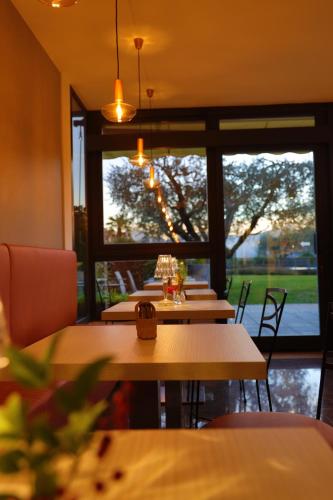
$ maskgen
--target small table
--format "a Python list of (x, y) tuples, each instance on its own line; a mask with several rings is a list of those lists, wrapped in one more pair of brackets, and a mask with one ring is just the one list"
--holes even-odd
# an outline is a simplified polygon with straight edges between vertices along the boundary
[[(263, 500), (326, 499), (330, 497), (333, 451), (316, 430), (311, 428), (253, 428), (194, 430), (148, 430), (110, 431), (112, 444), (101, 461), (96, 459), (97, 451), (104, 433), (96, 432), (88, 449), (81, 457), (77, 472), (69, 486), (70, 498), (78, 496), (84, 500), (99, 497), (93, 486), (97, 478), (105, 487), (100, 497), (112, 500), (127, 499), (135, 500), (150, 499), (177, 500), (189, 499), (204, 500), (208, 499)], [(1, 476), (1, 490), (16, 494), (24, 479), (20, 476)], [(116, 482), (110, 478), (115, 471), (122, 471), (123, 477)]]
[[(158, 381), (166, 380), (166, 405), (167, 425), (181, 427), (181, 398), (180, 381), (193, 380), (266, 379), (266, 362), (242, 324), (226, 325), (220, 324), (198, 325), (158, 325), (156, 340), (141, 340), (137, 338), (135, 325), (96, 326), (84, 325), (70, 326), (61, 331), (62, 335), (53, 362), (53, 372), (56, 380), (72, 380), (80, 369), (96, 358), (111, 355), (113, 360), (106, 366), (101, 375), (102, 380), (137, 381), (138, 391), (134, 391), (134, 411), (137, 419), (134, 425), (140, 427), (158, 427), (160, 422), (159, 387)], [(23, 351), (39, 358), (43, 355), (53, 336), (53, 334), (23, 349)], [(9, 372), (5, 369), (0, 372), (0, 380), (10, 379)]]
[[(137, 301), (141, 300), (146, 301), (158, 301), (163, 299), (163, 292), (158, 290), (141, 290), (133, 293), (128, 296), (128, 301)], [(191, 289), (186, 291), (186, 300), (216, 300), (217, 296), (216, 292), (212, 289)]]
[[(194, 289), (207, 289), (209, 286), (208, 281), (200, 281), (192, 280), (194, 281), (189, 280), (185, 280), (183, 284), (183, 286), (185, 290)], [(163, 288), (163, 282), (161, 281), (154, 281), (156, 282), (152, 282), (144, 284), (144, 290), (162, 290)]]
[[(157, 320), (223, 320), (235, 317), (235, 311), (228, 301), (224, 300), (194, 300), (177, 305), (171, 302), (170, 305), (162, 305), (158, 302), (152, 302), (156, 310)], [(135, 307), (136, 303), (133, 301), (121, 302), (101, 312), (101, 319), (104, 321), (130, 321), (135, 320)]]
[(277, 500), (308, 500), (329, 498), (331, 489), (333, 451), (316, 430), (309, 428), (287, 428), (253, 429), (243, 428), (241, 429), (214, 429), (197, 431), (183, 430), (120, 431), (111, 433), (113, 438), (104, 469), (106, 478), (109, 478), (110, 470), (124, 470), (124, 478), (120, 481), (110, 483), (107, 498), (114, 499), (120, 498), (177, 500), (188, 499), (204, 500), (208, 498), (242, 500), (264, 499)]

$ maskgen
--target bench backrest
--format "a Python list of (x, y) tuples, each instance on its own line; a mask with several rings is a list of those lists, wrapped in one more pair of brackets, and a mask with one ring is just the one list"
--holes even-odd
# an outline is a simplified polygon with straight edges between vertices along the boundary
[(77, 301), (76, 282), (77, 278), (76, 263), (76, 254), (72, 251), (21, 246), (15, 245), (6, 245), (8, 250), (10, 263), (10, 317), (9, 322), (12, 341), (19, 346), (26, 346), (51, 334), (67, 326), (75, 323), (77, 311)]

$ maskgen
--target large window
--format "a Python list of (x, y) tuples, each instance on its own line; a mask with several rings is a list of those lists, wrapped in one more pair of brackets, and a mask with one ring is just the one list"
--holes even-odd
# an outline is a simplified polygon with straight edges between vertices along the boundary
[(224, 184), (224, 200), (227, 272), (233, 279), (230, 299), (233, 304), (237, 303), (242, 280), (252, 280), (252, 286), (244, 318), (245, 325), (251, 334), (258, 334), (265, 288), (287, 288), (288, 294), (284, 314), (280, 329), (280, 335), (319, 335), (319, 325), (316, 232), (314, 188), (314, 161), (312, 152), (288, 152), (276, 154), (269, 153), (224, 155), (223, 160)]
[[(265, 288), (282, 287), (288, 290), (287, 304), (276, 345), (278, 349), (318, 349), (320, 328), (324, 325), (327, 303), (333, 296), (332, 173), (333, 158), (332, 105), (319, 104), (177, 109), (140, 110), (132, 123), (121, 125), (107, 123), (98, 111), (89, 113), (88, 127), (90, 240), (92, 283), (92, 299), (99, 302), (116, 298), (120, 288), (115, 272), (120, 273), (127, 294), (133, 290), (130, 272), (138, 289), (148, 278), (149, 265), (162, 253), (170, 253), (181, 259), (191, 259), (200, 272), (210, 273), (210, 284), (221, 299), (224, 295), (227, 276), (233, 276), (230, 298), (231, 303), (237, 305), (242, 280), (253, 280), (248, 307), (244, 319), (249, 332), (256, 337)], [(131, 165), (139, 129), (145, 141), (145, 152), (151, 158), (157, 185), (149, 187), (149, 167), (143, 170)], [(259, 343), (263, 349), (269, 342), (265, 336)], [(98, 293), (96, 278), (101, 289)]]
[(162, 152), (154, 151), (153, 165), (155, 173), (155, 180), (152, 188), (149, 177), (150, 168), (143, 169), (133, 166), (130, 160), (135, 152), (116, 152), (103, 154), (103, 203), (104, 225), (104, 244), (127, 243), (199, 242), (208, 240), (207, 187), (207, 163), (204, 149), (192, 150), (183, 150)]

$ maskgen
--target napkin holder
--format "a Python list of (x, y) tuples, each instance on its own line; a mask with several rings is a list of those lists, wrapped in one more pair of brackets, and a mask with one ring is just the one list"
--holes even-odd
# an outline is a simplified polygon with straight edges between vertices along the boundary
[(135, 315), (137, 334), (138, 338), (145, 340), (155, 339), (157, 335), (157, 325), (156, 310), (154, 306), (151, 302), (140, 301), (136, 304), (135, 309)]

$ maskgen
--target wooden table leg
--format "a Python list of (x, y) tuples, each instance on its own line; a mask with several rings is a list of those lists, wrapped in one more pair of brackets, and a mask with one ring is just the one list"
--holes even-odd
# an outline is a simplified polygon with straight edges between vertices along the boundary
[(182, 403), (181, 386), (181, 382), (175, 381), (165, 381), (165, 400), (166, 422), (166, 428), (178, 428), (182, 427)]
[(130, 428), (137, 429), (145, 429), (160, 428), (160, 383), (157, 381), (136, 381), (131, 383), (133, 387), (131, 395), (130, 424)]

